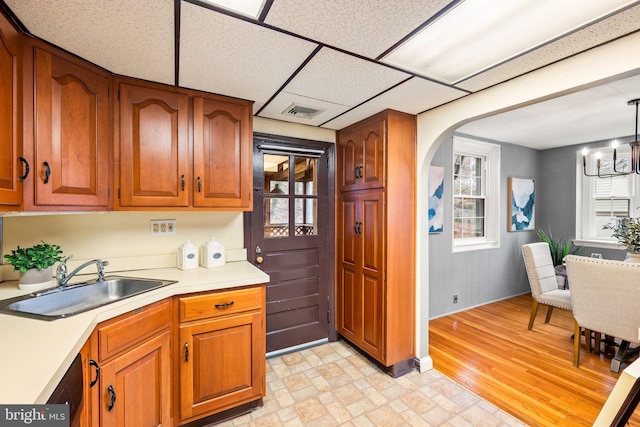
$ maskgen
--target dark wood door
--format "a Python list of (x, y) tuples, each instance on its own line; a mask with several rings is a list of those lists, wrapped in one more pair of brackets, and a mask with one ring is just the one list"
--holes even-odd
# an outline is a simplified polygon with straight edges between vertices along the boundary
[(248, 259), (268, 274), (271, 280), (267, 286), (267, 353), (336, 336), (333, 321), (334, 223), (333, 144), (285, 138), (254, 135), (254, 209), (245, 219)]

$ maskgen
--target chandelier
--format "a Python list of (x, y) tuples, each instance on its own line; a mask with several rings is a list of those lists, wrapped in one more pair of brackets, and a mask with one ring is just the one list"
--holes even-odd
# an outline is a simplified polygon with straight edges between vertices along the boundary
[(622, 170), (618, 170), (619, 165), (617, 159), (617, 142), (613, 142), (613, 153), (612, 166), (613, 172), (601, 173), (601, 153), (596, 153), (596, 173), (587, 173), (587, 158), (588, 151), (585, 147), (582, 152), (583, 156), (583, 171), (585, 176), (591, 177), (595, 176), (603, 178), (608, 177), (623, 176), (633, 174), (640, 174), (640, 142), (638, 139), (638, 107), (640, 103), (640, 98), (628, 101), (628, 105), (635, 105), (635, 140), (630, 143), (631, 151), (630, 170), (625, 170), (624, 166)]

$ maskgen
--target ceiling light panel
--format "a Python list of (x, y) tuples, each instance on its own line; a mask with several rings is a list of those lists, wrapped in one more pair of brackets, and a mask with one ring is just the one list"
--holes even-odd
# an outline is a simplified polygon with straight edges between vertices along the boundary
[(6, 3), (24, 24), (33, 34), (108, 70), (117, 74), (169, 84), (174, 84), (174, 0), (113, 0), (107, 1), (49, 0), (6, 0)]
[(255, 101), (254, 113), (277, 91), (316, 48), (316, 44), (293, 37), (183, 1), (181, 11), (180, 62), (180, 85), (186, 87)]
[(456, 84), (456, 86), (470, 91), (477, 91), (518, 76), (607, 42), (634, 32), (638, 30), (640, 21), (640, 5), (637, 5), (600, 21), (584, 29), (575, 32), (567, 36), (527, 53)]
[(251, 17), (255, 19), (259, 16), (261, 9), (264, 4), (264, 0), (200, 0), (206, 3), (216, 6)]
[(591, 1), (575, 0), (523, 0), (506, 2), (502, 0), (467, 0), (462, 2), (384, 58), (385, 62), (449, 83), (454, 83), (555, 39), (634, 3), (628, 0)]
[(451, 0), (404, 0), (400, 1), (378, 0), (354, 0), (344, 1), (308, 0), (275, 0), (272, 5), (265, 19), (266, 23), (309, 38), (327, 45), (339, 48), (371, 58), (376, 58), (448, 4)]

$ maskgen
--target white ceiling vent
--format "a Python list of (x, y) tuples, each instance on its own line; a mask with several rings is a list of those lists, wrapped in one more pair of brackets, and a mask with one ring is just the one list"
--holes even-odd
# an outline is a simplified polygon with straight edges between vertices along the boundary
[(313, 118), (325, 110), (326, 109), (320, 109), (312, 107), (305, 106), (293, 103), (282, 112), (282, 114), (294, 117), (305, 119), (311, 119)]

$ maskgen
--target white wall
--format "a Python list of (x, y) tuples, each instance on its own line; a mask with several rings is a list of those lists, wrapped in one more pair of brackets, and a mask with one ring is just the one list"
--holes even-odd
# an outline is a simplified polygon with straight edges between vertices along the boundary
[[(504, 83), (471, 95), (424, 113), (418, 116), (418, 160), (417, 164), (418, 176), (418, 230), (425, 230), (428, 222), (427, 211), (427, 182), (429, 165), (440, 144), (456, 129), (463, 124), (475, 119), (488, 116), (570, 93), (611, 80), (629, 76), (640, 72), (640, 56), (629, 54), (640, 50), (640, 34), (636, 33)], [(429, 296), (428, 233), (421, 233), (417, 240), (417, 355), (421, 361), (421, 369), (430, 367), (428, 326), (429, 310)]]

